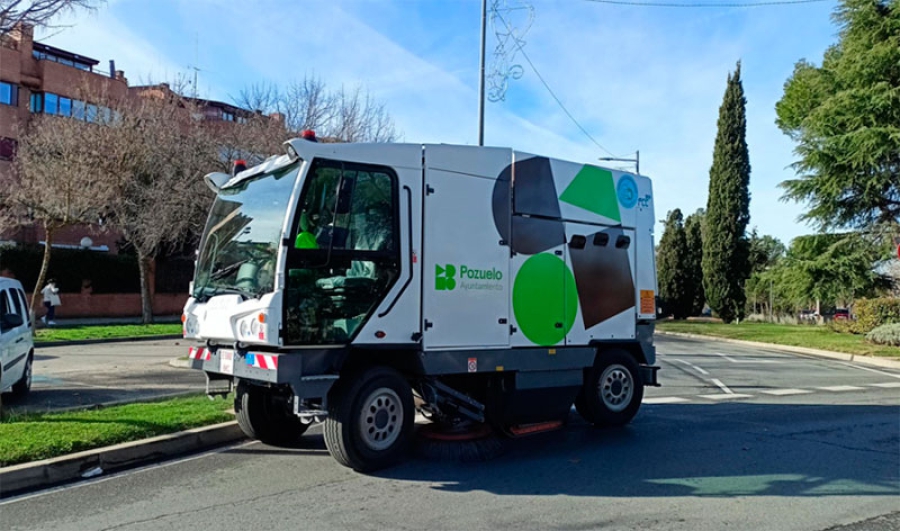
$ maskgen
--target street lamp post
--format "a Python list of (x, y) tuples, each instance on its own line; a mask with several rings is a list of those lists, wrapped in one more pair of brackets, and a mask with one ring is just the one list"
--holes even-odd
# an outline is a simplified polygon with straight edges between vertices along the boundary
[(636, 164), (635, 173), (640, 174), (639, 165), (639, 149), (636, 152), (636, 157), (632, 159), (627, 158), (609, 157), (601, 157), (597, 160), (606, 161), (614, 161), (633, 162)]
[(487, 0), (482, 0), (481, 13), (480, 69), (479, 84), (479, 111), (478, 142), (478, 146), (484, 146), (484, 110), (485, 98), (484, 94), (485, 76), (485, 50), (486, 28), (486, 4)]

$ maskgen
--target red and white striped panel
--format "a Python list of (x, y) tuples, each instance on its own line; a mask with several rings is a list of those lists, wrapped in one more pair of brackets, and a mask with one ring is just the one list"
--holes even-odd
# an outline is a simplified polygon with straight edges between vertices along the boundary
[(211, 358), (211, 354), (209, 350), (201, 347), (189, 347), (189, 358), (204, 361), (209, 361)]
[(253, 354), (247, 357), (247, 361), (253, 363), (248, 363), (256, 368), (271, 370), (277, 370), (278, 366), (278, 355), (258, 354)]

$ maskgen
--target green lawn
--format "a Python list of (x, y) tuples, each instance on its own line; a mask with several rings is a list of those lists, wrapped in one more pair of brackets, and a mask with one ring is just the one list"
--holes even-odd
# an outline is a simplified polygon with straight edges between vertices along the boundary
[(233, 415), (226, 412), (234, 406), (231, 394), (226, 400), (218, 398), (212, 402), (205, 396), (169, 399), (162, 401), (133, 404), (73, 412), (18, 415), (12, 414), (0, 423), (0, 467), (38, 460), (179, 431), (233, 420)]
[(893, 357), (900, 357), (900, 348), (873, 344), (866, 342), (863, 336), (837, 333), (824, 326), (806, 325), (785, 325), (762, 323), (725, 324), (712, 322), (661, 321), (656, 324), (659, 331), (687, 333), (792, 346), (796, 346), (861, 355)]
[(64, 341), (140, 337), (160, 335), (182, 335), (182, 325), (179, 323), (145, 325), (139, 324), (107, 325), (65, 326), (37, 329), (35, 338), (35, 342), (45, 342)]

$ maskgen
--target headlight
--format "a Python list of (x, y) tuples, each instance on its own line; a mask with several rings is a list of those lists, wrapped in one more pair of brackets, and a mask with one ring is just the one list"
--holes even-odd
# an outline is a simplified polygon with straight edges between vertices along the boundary
[(257, 336), (260, 330), (261, 326), (258, 320), (254, 319), (251, 322), (250, 327), (251, 331), (254, 336)]
[(185, 324), (185, 330), (187, 334), (193, 336), (198, 334), (199, 330), (199, 326), (198, 321), (195, 316), (191, 315), (187, 317)]
[(248, 336), (250, 332), (250, 326), (246, 320), (242, 320), (240, 323), (240, 335), (243, 336)]

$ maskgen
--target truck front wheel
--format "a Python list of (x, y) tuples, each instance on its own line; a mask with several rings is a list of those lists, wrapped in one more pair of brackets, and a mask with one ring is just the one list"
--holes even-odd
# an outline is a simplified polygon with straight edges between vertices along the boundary
[(286, 445), (296, 443), (307, 429), (308, 425), (303, 424), (298, 417), (292, 414), (285, 401), (279, 401), (275, 395), (269, 389), (257, 386), (241, 381), (237, 386), (234, 404), (237, 421), (243, 432), (249, 437), (267, 444), (276, 445)]
[(631, 421), (636, 414), (641, 404), (644, 390), (637, 362), (627, 352), (620, 350), (601, 351), (593, 368), (587, 371), (582, 389), (575, 403), (577, 411), (587, 421), (598, 426), (622, 426)]
[(326, 446), (333, 458), (343, 465), (362, 472), (372, 471), (394, 464), (403, 456), (410, 444), (415, 414), (411, 386), (396, 370), (386, 367), (372, 367), (342, 379), (334, 389), (329, 400), (329, 415), (324, 424), (324, 437)]

